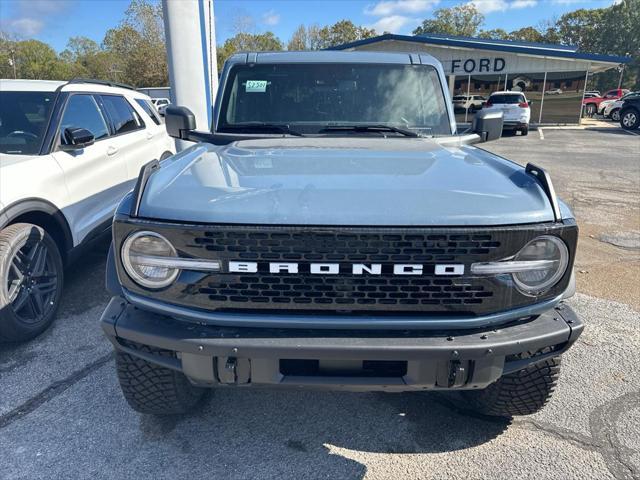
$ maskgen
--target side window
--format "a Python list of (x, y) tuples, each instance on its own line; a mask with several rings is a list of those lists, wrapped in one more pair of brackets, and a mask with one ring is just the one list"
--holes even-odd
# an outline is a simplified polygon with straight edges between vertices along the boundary
[(156, 125), (160, 125), (161, 122), (155, 109), (149, 101), (142, 99), (135, 99), (138, 104), (153, 121)]
[(65, 141), (63, 133), (66, 128), (83, 128), (89, 130), (94, 136), (96, 141), (109, 135), (107, 124), (94, 99), (91, 95), (83, 95), (72, 95), (68, 102), (63, 115), (60, 126), (60, 131), (63, 143)]
[(116, 95), (102, 95), (101, 98), (108, 115), (114, 123), (115, 135), (131, 132), (145, 127), (144, 123), (137, 113), (124, 97)]

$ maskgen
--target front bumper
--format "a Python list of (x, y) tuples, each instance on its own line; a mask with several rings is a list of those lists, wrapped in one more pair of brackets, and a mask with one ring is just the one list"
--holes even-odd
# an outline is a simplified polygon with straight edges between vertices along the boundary
[[(190, 323), (137, 308), (120, 297), (113, 297), (101, 318), (102, 328), (116, 349), (164, 367), (183, 372), (194, 384), (205, 386), (237, 385), (314, 387), (356, 391), (405, 391), (435, 389), (477, 389), (485, 387), (502, 376), (566, 351), (582, 332), (584, 325), (570, 307), (562, 304), (532, 319), (506, 326), (462, 331), (428, 331), (332, 330), (243, 328), (223, 327)], [(146, 347), (168, 351), (161, 355)]]

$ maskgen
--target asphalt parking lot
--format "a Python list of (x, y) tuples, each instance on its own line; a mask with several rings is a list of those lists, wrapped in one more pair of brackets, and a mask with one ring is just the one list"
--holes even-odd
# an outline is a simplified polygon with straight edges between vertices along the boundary
[(127, 406), (117, 386), (111, 349), (97, 322), (108, 298), (103, 288), (105, 245), (86, 255), (68, 271), (63, 304), (53, 328), (29, 344), (0, 346), (0, 479), (108, 478), (333, 479), (430, 478), (491, 479), (640, 479), (640, 259), (640, 137), (612, 128), (589, 130), (543, 129), (543, 134), (533, 130), (528, 137), (512, 136), (487, 145), (487, 149), (522, 163), (534, 162), (548, 169), (561, 196), (574, 208), (581, 229), (580, 252), (577, 262), (579, 293), (570, 302), (588, 326), (574, 348), (564, 356), (561, 382), (551, 403), (540, 413), (508, 422), (477, 417), (459, 409), (449, 396), (437, 394), (366, 394), (228, 389), (214, 392), (194, 415), (161, 419), (137, 414)]

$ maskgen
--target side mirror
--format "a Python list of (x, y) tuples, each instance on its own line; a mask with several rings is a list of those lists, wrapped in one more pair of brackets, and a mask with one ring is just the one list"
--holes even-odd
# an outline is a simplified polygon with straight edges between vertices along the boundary
[(482, 142), (485, 142), (495, 140), (501, 137), (503, 128), (503, 111), (487, 110), (480, 110), (474, 117), (472, 127), (472, 131), (480, 136)]
[(164, 112), (166, 129), (169, 136), (179, 139), (187, 139), (187, 131), (195, 130), (196, 126), (196, 122), (194, 114), (187, 107), (175, 106), (171, 105), (166, 107)]
[(95, 140), (93, 134), (89, 130), (82, 128), (74, 128), (70, 127), (64, 129), (63, 135), (66, 143), (61, 146), (61, 149), (66, 151), (82, 149), (93, 144)]

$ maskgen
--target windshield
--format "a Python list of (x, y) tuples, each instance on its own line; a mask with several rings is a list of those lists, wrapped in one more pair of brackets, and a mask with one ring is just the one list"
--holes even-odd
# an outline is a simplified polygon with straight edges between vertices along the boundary
[(217, 131), (224, 132), (254, 131), (257, 124), (285, 125), (292, 130), (306, 134), (320, 133), (325, 127), (333, 125), (381, 125), (399, 127), (428, 135), (451, 135), (451, 130), (443, 93), (437, 72), (433, 67), (424, 65), (365, 64), (277, 64), (257, 65), (237, 65), (230, 71), (222, 101)]
[(515, 104), (522, 103), (525, 101), (523, 96), (519, 94), (498, 94), (490, 96), (490, 102), (494, 104)]
[(11, 154), (39, 154), (51, 110), (54, 104), (55, 92), (19, 92), (5, 91), (0, 93), (0, 152)]

